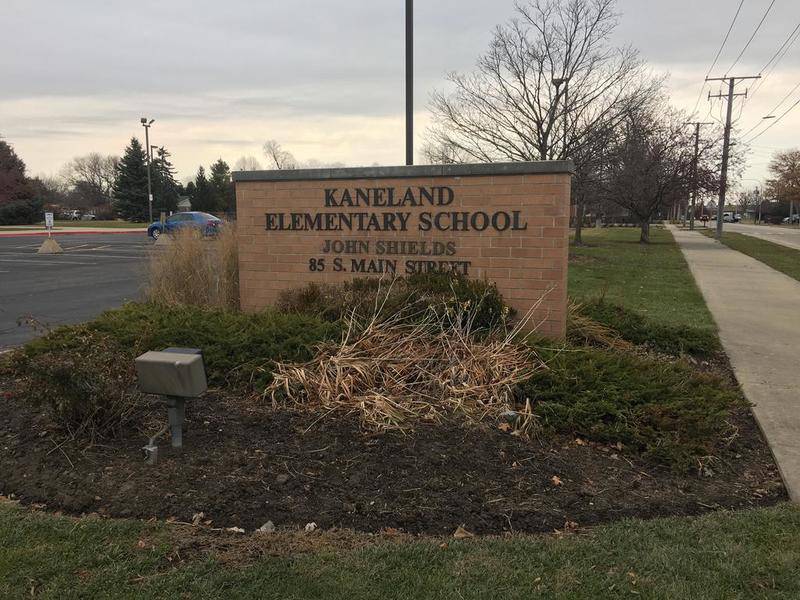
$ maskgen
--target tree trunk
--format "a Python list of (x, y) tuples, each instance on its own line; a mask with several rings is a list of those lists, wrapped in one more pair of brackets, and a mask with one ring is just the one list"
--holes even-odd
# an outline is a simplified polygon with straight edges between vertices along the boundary
[(585, 210), (585, 204), (582, 198), (579, 197), (576, 203), (576, 217), (575, 228), (574, 245), (583, 245), (582, 236), (582, 227), (584, 218)]
[(644, 244), (648, 244), (650, 241), (650, 226), (649, 219), (641, 221), (641, 225), (640, 243)]

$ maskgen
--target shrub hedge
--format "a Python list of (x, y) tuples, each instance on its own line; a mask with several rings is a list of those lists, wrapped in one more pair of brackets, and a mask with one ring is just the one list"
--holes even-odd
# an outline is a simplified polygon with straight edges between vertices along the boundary
[(357, 315), (370, 316), (378, 309), (379, 318), (400, 317), (409, 320), (417, 318), (428, 310), (441, 311), (453, 310), (459, 306), (469, 308), (474, 317), (473, 329), (486, 329), (503, 325), (513, 312), (505, 303), (495, 284), (482, 280), (470, 279), (461, 275), (447, 273), (433, 274), (416, 274), (389, 282), (375, 278), (358, 278), (339, 284), (311, 284), (282, 292), (278, 304), (279, 310), (290, 313), (314, 315), (329, 321), (335, 321), (353, 312)]
[(539, 373), (518, 389), (518, 400), (522, 403), (528, 397), (542, 425), (548, 430), (576, 435), (593, 441), (624, 444), (627, 450), (681, 470), (696, 466), (698, 458), (714, 454), (730, 430), (727, 418), (735, 407), (744, 405), (744, 400), (739, 391), (716, 376), (702, 373), (681, 362), (664, 362), (623, 353), (587, 348), (569, 348), (560, 352), (552, 351), (546, 358), (550, 369)]

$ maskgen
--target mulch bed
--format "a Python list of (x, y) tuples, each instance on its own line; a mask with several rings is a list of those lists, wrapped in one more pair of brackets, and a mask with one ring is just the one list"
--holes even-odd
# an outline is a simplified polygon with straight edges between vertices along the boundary
[(63, 442), (45, 414), (12, 398), (2, 399), (4, 417), (0, 423), (0, 494), (72, 514), (96, 513), (116, 517), (175, 519), (188, 522), (200, 511), (213, 527), (240, 527), (249, 532), (270, 520), (279, 528), (297, 528), (314, 521), (320, 528), (349, 528), (370, 533), (390, 528), (416, 534), (451, 534), (459, 525), (474, 533), (537, 532), (602, 523), (622, 518), (697, 514), (717, 509), (765, 506), (787, 499), (777, 469), (749, 411), (743, 409), (732, 418), (740, 433), (725, 453), (706, 465), (703, 473), (677, 474), (645, 462), (613, 447), (590, 444), (565, 436), (526, 441), (492, 425), (475, 426), (457, 422), (419, 425), (413, 434), (364, 432), (355, 415), (329, 415), (315, 423), (312, 416), (284, 409), (272, 410), (266, 403), (212, 394), (187, 405), (183, 451), (174, 451), (166, 438), (159, 441), (159, 464), (145, 465), (141, 448), (148, 437), (140, 432), (88, 449), (73, 441)]

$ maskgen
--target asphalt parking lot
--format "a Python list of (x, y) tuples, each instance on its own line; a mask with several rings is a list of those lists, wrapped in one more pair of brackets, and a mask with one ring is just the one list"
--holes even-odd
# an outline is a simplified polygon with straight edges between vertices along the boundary
[(142, 275), (147, 250), (151, 243), (142, 232), (119, 234), (79, 234), (58, 236), (57, 240), (65, 252), (59, 255), (40, 255), (36, 253), (44, 238), (39, 236), (0, 237), (0, 350), (19, 345), (41, 334), (43, 330), (20, 322), (33, 321), (46, 328), (87, 320), (110, 308), (116, 307), (127, 301), (140, 298)]

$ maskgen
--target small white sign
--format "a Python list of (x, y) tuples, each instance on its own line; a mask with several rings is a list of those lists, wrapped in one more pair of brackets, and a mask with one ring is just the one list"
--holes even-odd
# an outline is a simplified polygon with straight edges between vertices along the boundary
[(45, 225), (47, 229), (52, 229), (54, 225), (54, 216), (52, 212), (46, 212), (45, 215)]

